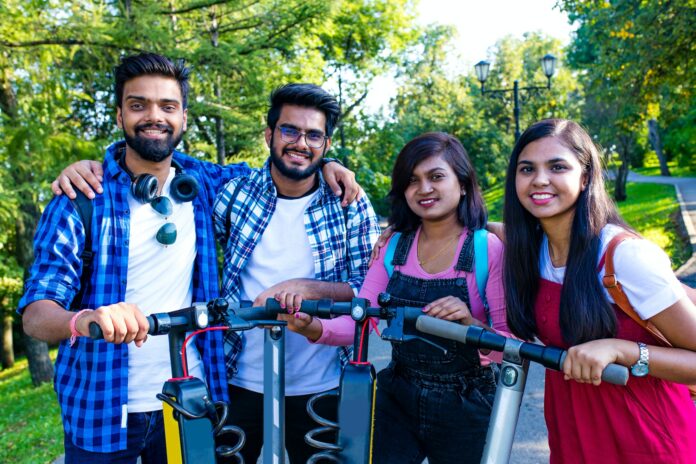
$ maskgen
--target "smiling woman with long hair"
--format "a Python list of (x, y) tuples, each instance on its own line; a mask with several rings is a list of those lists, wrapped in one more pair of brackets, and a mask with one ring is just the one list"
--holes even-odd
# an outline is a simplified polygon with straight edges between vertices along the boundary
[[(394, 304), (423, 308), (425, 313), (438, 318), (506, 332), (504, 296), (502, 284), (502, 242), (492, 234), (488, 234), (488, 282), (485, 293), (493, 328), (489, 327), (483, 299), (477, 290), (473, 240), (474, 231), (486, 226), (486, 213), (472, 164), (463, 146), (455, 137), (442, 133), (426, 133), (410, 141), (399, 154), (393, 170), (390, 197), (392, 204), (390, 221), (398, 235), (392, 236), (391, 240), (397, 240), (393, 258), (393, 273), (389, 273), (384, 262), (387, 245), (368, 271), (360, 295), (376, 305), (379, 292), (388, 291)], [(482, 356), (476, 349), (435, 337), (433, 342), (447, 351), (420, 340), (413, 340), (393, 345), (391, 364), (378, 374), (375, 419), (374, 463), (421, 463), (426, 456), (431, 463), (480, 463), (495, 391), (497, 367), (489, 357)]]
[[(525, 131), (513, 149), (507, 173), (504, 216), (506, 235), (505, 262), (505, 283), (509, 326), (514, 333), (526, 340), (538, 336), (542, 343), (569, 348), (562, 372), (546, 371), (545, 409), (552, 463), (696, 463), (696, 412), (687, 387), (679, 382), (696, 384), (696, 309), (673, 274), (668, 257), (656, 246), (638, 237), (621, 219), (604, 186), (599, 152), (584, 129), (572, 121), (551, 119), (535, 123)], [(659, 331), (673, 347), (667, 346), (617, 306), (602, 285), (608, 246), (614, 237), (628, 231), (633, 237), (617, 245), (614, 252), (615, 274), (640, 320), (647, 321)], [(631, 368), (632, 375), (625, 387), (600, 383), (601, 371), (610, 363), (618, 363)]]

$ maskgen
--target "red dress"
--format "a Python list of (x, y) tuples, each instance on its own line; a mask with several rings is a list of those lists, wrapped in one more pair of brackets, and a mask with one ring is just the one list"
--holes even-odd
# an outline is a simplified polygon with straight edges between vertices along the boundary
[[(546, 370), (544, 410), (551, 452), (550, 463), (567, 464), (617, 464), (696, 463), (696, 410), (686, 386), (650, 376), (639, 378), (630, 376), (627, 386), (616, 386), (603, 382), (599, 387), (565, 380), (562, 372)], [(559, 316), (561, 285), (541, 278), (539, 291), (535, 304), (535, 315), (539, 338), (544, 344), (567, 348), (561, 336)], [(657, 345), (653, 337), (617, 308), (619, 329), (617, 337)]]

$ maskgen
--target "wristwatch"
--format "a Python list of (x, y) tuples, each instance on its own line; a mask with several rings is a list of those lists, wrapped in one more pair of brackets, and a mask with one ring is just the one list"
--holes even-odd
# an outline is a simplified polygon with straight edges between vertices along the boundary
[(344, 166), (342, 162), (339, 159), (335, 158), (327, 157), (323, 157), (320, 162), (320, 164), (322, 168), (327, 164), (333, 162), (335, 162), (342, 166)]
[(642, 377), (646, 376), (649, 372), (649, 352), (646, 344), (641, 342), (637, 342), (639, 349), (639, 358), (637, 362), (630, 367), (631, 374), (636, 377)]

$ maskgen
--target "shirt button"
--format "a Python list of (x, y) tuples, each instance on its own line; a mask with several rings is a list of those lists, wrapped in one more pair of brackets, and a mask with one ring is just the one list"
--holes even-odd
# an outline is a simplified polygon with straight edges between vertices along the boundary
[(127, 238), (125, 241), (124, 239), (124, 244), (127, 245), (129, 245), (129, 241)]
[(542, 316), (541, 320), (543, 321), (541, 322), (545, 324), (547, 322), (547, 318), (546, 316)]
[(548, 302), (550, 302), (550, 296), (546, 295), (545, 297), (545, 301)]

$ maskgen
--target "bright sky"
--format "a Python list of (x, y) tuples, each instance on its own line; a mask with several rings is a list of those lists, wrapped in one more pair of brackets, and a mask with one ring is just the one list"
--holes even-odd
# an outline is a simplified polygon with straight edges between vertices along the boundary
[[(454, 25), (457, 31), (453, 44), (456, 49), (458, 56), (452, 58), (451, 68), (464, 72), (480, 60), (489, 58), (487, 51), (501, 38), (509, 34), (521, 38), (523, 33), (533, 31), (540, 31), (552, 37), (558, 38), (565, 44), (569, 43), (572, 30), (566, 15), (554, 7), (556, 0), (421, 0), (418, 9), (419, 23), (425, 25), (434, 23)], [(395, 85), (391, 78), (381, 78), (376, 81), (366, 103), (370, 109), (375, 111), (382, 106), (386, 106), (395, 92)]]

